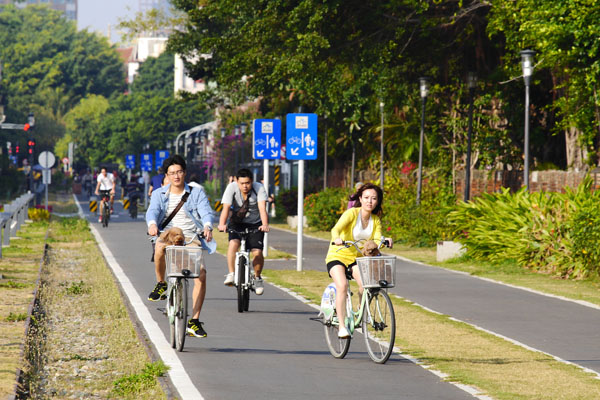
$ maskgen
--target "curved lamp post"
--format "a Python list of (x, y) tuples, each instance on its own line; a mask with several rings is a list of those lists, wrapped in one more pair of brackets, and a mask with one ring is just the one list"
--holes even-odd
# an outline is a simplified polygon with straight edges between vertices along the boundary
[(520, 52), (525, 88), (525, 111), (524, 134), (524, 181), (527, 191), (530, 191), (529, 172), (529, 103), (530, 105), (529, 93), (531, 78), (534, 68), (533, 59), (535, 52), (531, 50), (524, 50)]
[(471, 172), (471, 159), (472, 137), (473, 123), (472, 125), (473, 117), (473, 109), (474, 93), (476, 88), (477, 82), (477, 76), (475, 72), (469, 72), (467, 76), (467, 84), (469, 91), (469, 115), (468, 126), (467, 149), (466, 157), (465, 178), (465, 186), (464, 201), (468, 202), (470, 198)]
[(420, 94), (422, 101), (421, 125), (420, 134), (419, 150), (418, 173), (417, 191), (416, 204), (420, 205), (421, 194), (422, 184), (422, 175), (423, 153), (424, 132), (425, 118), (425, 108), (426, 100), (429, 90), (429, 77), (420, 77), (419, 80), (419, 84)]
[(226, 133), (226, 128), (222, 127), (220, 130), (221, 136), (220, 151), (221, 149), (221, 161), (220, 166), (221, 172), (220, 191), (223, 192), (224, 190), (224, 140)]
[(242, 145), (243, 145), (245, 135), (247, 128), (247, 124), (244, 122), (239, 125), (240, 127), (240, 131), (241, 133), (240, 138), (241, 158), (241, 162), (243, 168), (244, 162), (244, 149)]

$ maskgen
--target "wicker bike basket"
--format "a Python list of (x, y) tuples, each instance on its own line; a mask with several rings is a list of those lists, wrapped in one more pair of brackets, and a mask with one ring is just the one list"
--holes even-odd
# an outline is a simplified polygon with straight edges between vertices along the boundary
[(386, 281), (387, 283), (386, 288), (391, 288), (395, 286), (395, 264), (396, 258), (393, 256), (379, 256), (375, 257), (364, 257), (356, 258), (357, 265), (358, 265), (363, 285), (363, 287), (367, 288), (382, 287), (381, 281)]
[[(202, 248), (193, 246), (168, 246), (166, 249), (166, 273), (168, 277), (183, 277), (194, 278), (199, 277), (203, 257)], [(188, 270), (190, 271), (189, 275), (185, 275), (181, 272), (184, 270)]]

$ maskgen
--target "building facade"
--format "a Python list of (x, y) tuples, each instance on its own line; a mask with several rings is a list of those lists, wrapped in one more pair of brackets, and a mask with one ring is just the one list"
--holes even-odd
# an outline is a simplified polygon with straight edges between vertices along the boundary
[(31, 4), (46, 4), (51, 8), (56, 10), (61, 11), (65, 14), (66, 18), (73, 21), (77, 21), (78, 0), (28, 0), (17, 2), (13, 0), (0, 0), (0, 5), (5, 4), (13, 4), (19, 8), (23, 8)]

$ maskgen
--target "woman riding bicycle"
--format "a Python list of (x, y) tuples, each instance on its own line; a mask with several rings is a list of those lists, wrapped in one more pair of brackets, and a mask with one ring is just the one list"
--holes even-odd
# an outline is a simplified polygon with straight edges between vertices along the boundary
[[(345, 241), (354, 241), (362, 239), (370, 240), (382, 238), (381, 223), (380, 217), (382, 214), (383, 192), (380, 187), (371, 183), (367, 183), (359, 188), (349, 199), (355, 201), (354, 206), (344, 212), (331, 231), (333, 243), (330, 245), (326, 259), (328, 273), (332, 278), (336, 286), (336, 309), (340, 323), (338, 336), (342, 338), (349, 337), (350, 333), (344, 324), (346, 313), (345, 303), (348, 284), (348, 280), (353, 278), (357, 281), (360, 294), (363, 290), (359, 271), (356, 267), (356, 257), (360, 255), (355, 247), (341, 247)], [(391, 248), (393, 240), (387, 239)]]

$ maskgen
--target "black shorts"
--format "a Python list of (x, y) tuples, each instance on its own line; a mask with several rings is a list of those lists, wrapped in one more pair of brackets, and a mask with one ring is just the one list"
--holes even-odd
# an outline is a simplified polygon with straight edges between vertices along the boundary
[[(263, 251), (264, 233), (265, 232), (259, 231), (258, 232), (252, 233), (247, 237), (246, 244), (246, 249), (249, 250), (257, 249)], [(238, 231), (243, 231), (247, 228), (252, 229), (258, 229), (262, 224), (236, 224), (230, 223), (228, 228)], [(229, 232), (229, 241), (234, 240), (241, 240), (240, 234)]]
[(352, 273), (352, 269), (356, 264), (357, 266), (356, 262), (351, 263), (348, 267), (345, 264), (338, 260), (334, 260), (327, 263), (327, 270), (330, 277), (331, 277), (330, 272), (330, 271), (334, 266), (339, 265), (343, 266), (345, 269), (346, 278), (349, 280), (353, 279)]
[(99, 193), (100, 199), (104, 199), (102, 198), (107, 197), (109, 200), (111, 197), (111, 191), (110, 189), (108, 190), (99, 190)]

